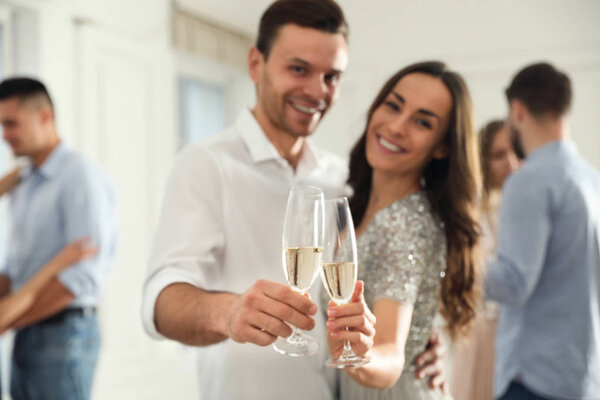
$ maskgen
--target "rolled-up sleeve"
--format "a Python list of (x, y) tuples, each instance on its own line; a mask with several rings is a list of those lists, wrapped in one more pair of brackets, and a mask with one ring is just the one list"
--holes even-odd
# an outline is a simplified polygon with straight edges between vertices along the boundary
[(113, 184), (103, 171), (97, 167), (84, 162), (70, 167), (68, 180), (69, 184), (62, 197), (61, 206), (63, 229), (66, 244), (82, 238), (87, 238), (99, 249), (96, 256), (78, 263), (60, 273), (59, 280), (82, 304), (95, 305), (99, 298), (102, 286), (115, 259), (118, 224), (117, 219), (115, 193)]
[(518, 306), (522, 304), (529, 298), (539, 279), (545, 259), (546, 249), (550, 234), (551, 226), (550, 212), (551, 202), (550, 191), (544, 184), (545, 180), (528, 171), (519, 171), (509, 178), (504, 189), (499, 219), (500, 221), (497, 257), (488, 262), (485, 290), (487, 298), (511, 306)]
[(148, 269), (147, 276), (143, 290), (142, 318), (145, 331), (154, 338), (163, 338), (156, 329), (154, 317), (155, 304), (158, 296), (166, 287), (174, 283), (187, 283), (197, 287), (210, 289), (210, 284), (218, 279), (220, 262), (224, 243), (224, 235), (222, 219), (223, 213), (223, 197), (220, 171), (216, 160), (204, 150), (192, 144), (183, 150), (177, 159), (168, 181)]

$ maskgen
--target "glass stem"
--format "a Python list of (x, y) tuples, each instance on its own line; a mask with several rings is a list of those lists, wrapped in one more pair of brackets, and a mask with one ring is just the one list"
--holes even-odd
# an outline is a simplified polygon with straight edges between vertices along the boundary
[[(355, 354), (352, 349), (349, 341), (344, 341), (343, 350), (339, 357), (339, 359), (343, 359), (355, 356)], [(348, 327), (344, 328), (348, 331), (349, 330)]]
[(292, 325), (292, 329), (293, 331), (291, 335), (287, 338), (287, 342), (289, 343), (298, 344), (302, 342), (304, 340), (300, 330), (296, 327)]

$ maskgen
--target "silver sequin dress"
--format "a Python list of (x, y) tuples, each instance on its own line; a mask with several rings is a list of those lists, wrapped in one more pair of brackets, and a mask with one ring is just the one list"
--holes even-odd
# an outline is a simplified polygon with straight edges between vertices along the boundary
[(385, 390), (376, 390), (359, 385), (343, 372), (341, 380), (341, 400), (391, 399), (400, 400), (433, 400), (448, 399), (438, 390), (431, 390), (425, 382), (416, 379), (413, 361), (426, 347), (437, 311), (441, 280), (445, 271), (447, 254), (446, 241), (442, 223), (432, 214), (429, 202), (424, 192), (418, 192), (398, 200), (386, 208), (378, 212), (363, 234), (358, 239), (358, 278), (365, 282), (365, 299), (371, 310), (376, 300), (384, 298), (391, 299), (401, 303), (414, 305), (412, 320), (405, 348), (405, 366), (401, 376), (393, 387)]

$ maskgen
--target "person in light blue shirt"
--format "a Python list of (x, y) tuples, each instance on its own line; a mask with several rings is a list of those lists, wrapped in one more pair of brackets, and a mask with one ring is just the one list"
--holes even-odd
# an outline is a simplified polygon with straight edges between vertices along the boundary
[(26, 78), (14, 78), (0, 82), (0, 122), (3, 128), (3, 136), (15, 155), (26, 157), (31, 164), (22, 170), (21, 181), (11, 194), (9, 240), (6, 263), (0, 270), (0, 282), (4, 286), (9, 283), (12, 291), (19, 289), (65, 246), (78, 239), (87, 238), (98, 250), (96, 257), (82, 261), (62, 271), (45, 286), (43, 292), (25, 314), (12, 324), (17, 329), (11, 367), (11, 395), (13, 399), (89, 399), (100, 343), (96, 311), (104, 281), (115, 257), (117, 230), (115, 195), (112, 182), (102, 169), (67, 147), (58, 137), (55, 126), (53, 105), (47, 90), (41, 82)]
[(528, 155), (523, 167), (509, 178), (504, 187), (499, 220), (499, 239), (497, 257), (489, 263), (485, 289), (487, 297), (502, 304), (496, 340), (495, 393), (500, 400), (555, 399), (600, 400), (600, 174), (581, 158), (574, 144), (569, 141), (566, 118), (571, 102), (571, 85), (568, 77), (548, 64), (534, 64), (517, 73), (506, 93), (510, 105), (509, 122)]

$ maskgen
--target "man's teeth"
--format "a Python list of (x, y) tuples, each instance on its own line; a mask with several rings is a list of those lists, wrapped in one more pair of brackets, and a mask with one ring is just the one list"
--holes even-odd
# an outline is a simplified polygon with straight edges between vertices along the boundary
[(306, 107), (299, 104), (293, 103), (291, 103), (292, 107), (301, 112), (309, 114), (313, 114), (320, 110), (319, 109), (318, 107)]
[(389, 142), (382, 137), (379, 137), (379, 142), (382, 146), (391, 151), (398, 152), (400, 152), (402, 149), (399, 147)]

